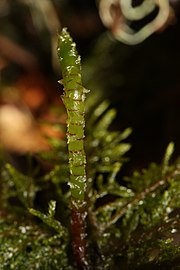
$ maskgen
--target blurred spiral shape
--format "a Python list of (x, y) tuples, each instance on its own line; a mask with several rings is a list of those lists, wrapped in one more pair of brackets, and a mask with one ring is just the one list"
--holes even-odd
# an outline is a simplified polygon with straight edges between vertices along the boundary
[[(173, 9), (170, 4), (169, 0), (146, 0), (140, 1), (140, 4), (135, 4), (133, 0), (99, 0), (99, 11), (100, 17), (104, 25), (109, 29), (110, 29), (114, 37), (118, 40), (126, 44), (131, 45), (135, 45), (142, 42), (154, 33), (160, 30), (165, 27), (169, 23), (169, 19), (175, 16)], [(134, 29), (133, 26), (134, 23), (139, 23), (140, 25), (139, 29)], [(170, 16), (173, 14), (174, 16)]]

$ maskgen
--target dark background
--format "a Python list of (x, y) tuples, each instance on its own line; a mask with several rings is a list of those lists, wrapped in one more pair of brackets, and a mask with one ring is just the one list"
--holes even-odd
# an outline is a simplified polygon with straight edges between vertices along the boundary
[[(133, 127), (133, 132), (129, 139), (132, 144), (132, 148), (128, 154), (134, 167), (140, 168), (152, 161), (160, 162), (166, 147), (170, 141), (175, 141), (175, 151), (174, 158), (178, 157), (180, 149), (180, 45), (179, 5), (175, 6), (177, 21), (162, 31), (154, 34), (139, 45), (129, 46), (113, 39), (101, 22), (98, 12), (98, 8), (95, 1), (71, 0), (67, 1), (53, 0), (53, 5), (60, 22), (61, 26), (67, 26), (72, 36), (77, 44), (77, 48), (82, 57), (84, 80), (84, 85), (93, 92), (100, 92), (103, 99), (109, 99), (112, 107), (117, 108), (117, 117), (111, 128), (123, 130), (128, 127)], [(20, 65), (5, 53), (0, 52), (2, 57), (1, 72), (1, 81), (4, 94), (7, 86), (17, 85), (17, 81), (23, 82), (25, 87), (30, 83), (39, 88), (45, 97), (36, 108), (29, 106), (35, 118), (40, 118), (47, 108), (57, 102), (59, 98), (59, 86), (56, 82), (60, 77), (60, 67), (52, 65), (52, 50), (50, 40), (51, 34), (44, 23), (38, 30), (35, 24), (31, 7), (26, 2), (16, 0), (12, 1), (2, 1), (0, 16), (0, 34), (8, 38), (16, 44), (32, 54), (36, 60), (30, 65)], [(5, 103), (2, 97), (1, 104)]]

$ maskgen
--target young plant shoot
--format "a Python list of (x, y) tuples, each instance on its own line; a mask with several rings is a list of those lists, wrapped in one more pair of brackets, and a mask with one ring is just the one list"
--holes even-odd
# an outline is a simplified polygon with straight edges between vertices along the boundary
[(72, 209), (71, 224), (73, 243), (73, 248), (77, 263), (82, 269), (87, 269), (88, 265), (86, 250), (85, 235), (85, 229), (86, 207), (85, 199), (86, 185), (86, 157), (84, 149), (84, 133), (85, 121), (84, 117), (85, 111), (85, 107), (84, 103), (85, 99), (85, 95), (88, 91), (82, 86), (80, 57), (77, 52), (75, 43), (73, 41), (66, 28), (64, 28), (59, 36), (57, 49), (62, 72), (63, 79), (59, 82), (64, 85), (64, 92), (62, 99), (65, 105), (67, 112), (67, 140), (69, 156), (69, 161), (70, 179), (69, 183), (71, 194), (71, 205)]

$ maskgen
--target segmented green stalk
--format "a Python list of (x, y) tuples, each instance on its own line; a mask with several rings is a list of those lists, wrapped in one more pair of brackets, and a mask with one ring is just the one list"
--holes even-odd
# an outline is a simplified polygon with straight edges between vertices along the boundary
[(86, 158), (84, 148), (84, 130), (85, 122), (84, 117), (85, 111), (84, 106), (85, 94), (87, 91), (82, 85), (81, 74), (81, 70), (80, 57), (76, 50), (76, 46), (69, 34), (66, 28), (64, 28), (59, 36), (58, 45), (58, 53), (60, 61), (62, 72), (63, 79), (60, 81), (64, 87), (64, 93), (62, 97), (64, 103), (66, 108), (68, 117), (67, 122), (67, 139), (69, 155), (70, 177), (70, 183), (71, 194), (74, 199), (82, 202), (84, 199), (84, 195), (86, 187), (86, 174), (85, 170), (86, 162)]
[(87, 250), (86, 233), (86, 224), (85, 220), (87, 216), (85, 199), (86, 183), (86, 173), (85, 169), (86, 165), (86, 158), (84, 148), (84, 133), (85, 121), (84, 117), (85, 111), (85, 107), (84, 103), (85, 99), (85, 93), (89, 92), (82, 86), (80, 57), (76, 50), (76, 46), (65, 27), (59, 36), (58, 43), (58, 54), (61, 66), (63, 79), (60, 81), (64, 87), (64, 93), (62, 97), (64, 103), (67, 111), (67, 139), (69, 155), (70, 176), (71, 204), (71, 224), (72, 242), (72, 246), (78, 269), (86, 270), (90, 269), (89, 258)]

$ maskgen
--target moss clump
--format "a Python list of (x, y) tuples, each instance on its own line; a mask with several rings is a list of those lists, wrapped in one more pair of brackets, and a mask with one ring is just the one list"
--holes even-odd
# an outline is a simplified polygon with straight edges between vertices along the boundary
[[(87, 101), (86, 108), (87, 113), (85, 149), (87, 160), (87, 189), (84, 199), (86, 206), (86, 231), (87, 249), (90, 265), (84, 265), (83, 269), (111, 270), (158, 269), (178, 270), (180, 266), (179, 236), (180, 232), (179, 224), (180, 194), (180, 164), (179, 160), (170, 163), (174, 147), (173, 143), (169, 144), (161, 164), (151, 164), (148, 168), (141, 171), (135, 171), (132, 176), (122, 177), (119, 173), (120, 169), (127, 160), (126, 153), (131, 147), (125, 140), (132, 130), (128, 129), (122, 132), (111, 131), (109, 127), (115, 116), (115, 111), (110, 109), (107, 101), (99, 102), (93, 97)], [(49, 152), (38, 153), (36, 157), (28, 157), (28, 161), (36, 158), (39, 162), (37, 166), (32, 166), (24, 174), (9, 164), (5, 164), (1, 155), (1, 182), (0, 257), (0, 269), (4, 270), (9, 269), (17, 270), (46, 269), (51, 270), (61, 269), (65, 270), (78, 269), (76, 259), (72, 254), (72, 244), (70, 201), (68, 158), (65, 140), (59, 141), (50, 139), (53, 151)], [(42, 171), (41, 164), (45, 167)], [(75, 245), (78, 249), (78, 241)], [(85, 257), (81, 257), (82, 262)]]

